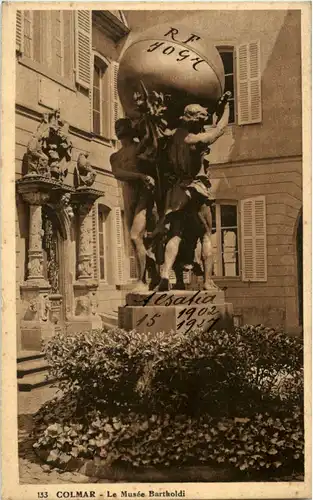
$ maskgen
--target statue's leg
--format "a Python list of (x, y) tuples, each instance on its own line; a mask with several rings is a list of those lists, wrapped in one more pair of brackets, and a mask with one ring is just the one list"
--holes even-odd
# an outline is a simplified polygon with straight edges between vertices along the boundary
[(212, 288), (218, 288), (215, 284), (212, 278), (213, 272), (214, 257), (213, 253), (212, 238), (212, 218), (210, 206), (203, 204), (200, 210), (199, 215), (204, 227), (204, 232), (201, 238), (202, 247), (202, 251), (201, 255), (203, 264), (204, 272), (204, 283), (203, 287), (205, 291)]
[(139, 277), (139, 279), (135, 289), (139, 291), (144, 291), (148, 290), (148, 286), (144, 281), (146, 266), (146, 249), (144, 243), (143, 238), (146, 228), (146, 215), (147, 209), (142, 206), (137, 207), (130, 232), (130, 237), (133, 245), (134, 245), (137, 262)]
[(170, 273), (173, 268), (175, 262), (178, 255), (179, 249), (182, 239), (182, 214), (176, 213), (172, 214), (170, 222), (170, 232), (169, 239), (165, 247), (164, 261), (161, 272), (161, 280), (157, 290), (165, 291), (170, 289), (169, 279), (170, 277)]

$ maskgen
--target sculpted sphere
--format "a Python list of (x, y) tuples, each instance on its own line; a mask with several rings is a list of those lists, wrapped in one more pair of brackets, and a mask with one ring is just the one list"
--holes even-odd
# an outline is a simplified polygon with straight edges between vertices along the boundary
[(118, 77), (118, 93), (125, 112), (130, 117), (135, 114), (133, 94), (140, 91), (140, 79), (150, 93), (154, 90), (166, 94), (170, 94), (173, 100), (180, 103), (181, 107), (191, 103), (198, 103), (210, 108), (223, 94), (225, 81), (223, 63), (217, 50), (208, 36), (193, 31), (187, 26), (167, 24), (154, 27), (145, 31), (132, 41), (124, 53), (120, 62)]

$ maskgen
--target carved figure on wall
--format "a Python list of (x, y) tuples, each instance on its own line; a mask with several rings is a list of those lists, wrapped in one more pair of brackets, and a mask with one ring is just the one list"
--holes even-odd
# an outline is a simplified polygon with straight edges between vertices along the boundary
[(90, 299), (86, 296), (82, 296), (76, 299), (76, 308), (75, 312), (76, 316), (87, 316), (89, 315), (90, 307)]
[(41, 295), (41, 310), (40, 319), (45, 322), (48, 321), (49, 314), (51, 307), (51, 306), (48, 293), (43, 295)]
[(110, 160), (114, 176), (123, 183), (124, 210), (127, 225), (135, 252), (139, 274), (139, 278), (134, 288), (135, 291), (144, 291), (148, 290), (145, 276), (147, 260), (147, 252), (144, 243), (144, 237), (148, 223), (150, 223), (153, 216), (154, 194), (155, 183), (153, 166), (144, 158), (140, 158), (140, 153), (143, 151), (141, 142), (135, 142), (136, 132), (129, 118), (118, 119), (115, 126), (116, 134), (122, 145), (121, 149), (111, 155)]
[(88, 153), (80, 153), (77, 160), (77, 166), (76, 171), (77, 183), (78, 187), (85, 186), (89, 187), (93, 185), (95, 181), (96, 174), (90, 163), (88, 159), (89, 155)]
[(26, 170), (25, 174), (28, 176), (40, 176), (52, 178), (62, 182), (66, 176), (68, 171), (67, 164), (71, 158), (72, 143), (69, 138), (69, 126), (60, 116), (60, 111), (56, 110), (51, 113), (44, 114), (42, 120), (33, 136), (29, 142), (27, 147), (27, 151), (24, 158), (24, 166), (26, 163)]
[(71, 194), (69, 193), (64, 193), (61, 197), (59, 202), (58, 207), (59, 208), (65, 212), (69, 218), (70, 219), (72, 219), (74, 216), (74, 212), (72, 207), (70, 203), (71, 199)]

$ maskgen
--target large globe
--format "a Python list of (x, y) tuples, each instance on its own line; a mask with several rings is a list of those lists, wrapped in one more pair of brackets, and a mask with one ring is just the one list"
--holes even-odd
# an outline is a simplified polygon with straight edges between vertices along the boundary
[(131, 117), (137, 115), (133, 96), (135, 92), (140, 92), (140, 81), (142, 81), (149, 92), (154, 90), (171, 95), (171, 100), (182, 108), (187, 104), (198, 103), (209, 108), (213, 106), (223, 93), (225, 80), (223, 64), (217, 49), (207, 36), (193, 31), (185, 25), (166, 25), (160, 25), (147, 30), (132, 40), (121, 58), (118, 75), (118, 91), (121, 103), (126, 114)]

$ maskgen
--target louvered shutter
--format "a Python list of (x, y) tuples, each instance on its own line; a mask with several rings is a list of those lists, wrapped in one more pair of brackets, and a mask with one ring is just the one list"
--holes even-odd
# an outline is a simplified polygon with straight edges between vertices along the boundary
[(254, 198), (241, 201), (241, 238), (242, 260), (242, 277), (243, 281), (249, 281), (260, 282), (267, 281), (267, 255), (266, 232), (266, 201), (264, 196)]
[(134, 280), (138, 278), (137, 264), (136, 259), (134, 248), (132, 246), (129, 259), (129, 276), (131, 280)]
[(117, 87), (117, 80), (119, 65), (118, 63), (113, 61), (110, 66), (110, 71), (111, 83), (110, 81), (111, 95), (111, 139), (116, 140), (115, 129), (115, 123), (122, 115), (122, 111), (119, 99)]
[(21, 54), (23, 53), (23, 15), (22, 11), (18, 10), (16, 14), (16, 51)]
[(77, 10), (75, 13), (75, 50), (76, 82), (81, 86), (89, 90), (91, 86), (91, 62), (92, 24), (92, 17), (91, 19), (92, 12), (87, 10)]
[(237, 82), (237, 98), (238, 120), (238, 124), (242, 125), (262, 122), (261, 83), (260, 46), (259, 41), (255, 41), (246, 44), (242, 44), (237, 47), (236, 54)]
[(122, 213), (120, 207), (115, 207), (113, 210), (114, 221), (113, 230), (114, 239), (115, 267), (115, 280), (118, 285), (124, 284), (125, 280), (125, 274), (124, 263), (125, 259), (124, 250), (124, 233), (123, 226)]

